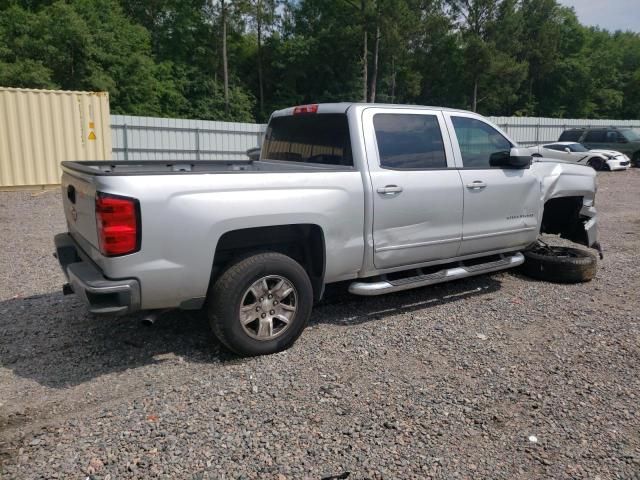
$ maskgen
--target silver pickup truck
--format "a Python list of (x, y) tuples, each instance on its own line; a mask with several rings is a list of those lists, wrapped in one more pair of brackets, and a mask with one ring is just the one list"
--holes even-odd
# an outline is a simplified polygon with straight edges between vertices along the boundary
[(465, 111), (429, 107), (344, 103), (299, 106), (275, 112), (269, 121), (259, 161), (140, 162), (63, 162), (62, 191), (68, 232), (55, 236), (56, 254), (69, 281), (64, 293), (76, 293), (97, 314), (123, 314), (141, 310), (206, 308), (215, 335), (229, 348), (242, 355), (266, 354), (288, 348), (303, 331), (315, 301), (321, 299), (326, 284), (348, 280), (350, 293), (367, 296), (394, 292), (518, 266), (537, 243), (540, 233), (551, 233), (588, 246), (597, 247), (595, 170), (584, 166), (532, 158), (496, 126), (479, 115)]

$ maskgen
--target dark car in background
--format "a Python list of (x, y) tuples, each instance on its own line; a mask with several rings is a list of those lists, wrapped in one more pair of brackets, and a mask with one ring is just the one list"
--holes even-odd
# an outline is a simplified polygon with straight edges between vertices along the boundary
[(566, 130), (560, 136), (559, 141), (565, 142), (577, 142), (583, 144), (590, 150), (599, 149), (613, 150), (621, 152), (627, 155), (631, 159), (633, 167), (640, 167), (640, 133), (636, 130), (632, 128), (610, 127), (594, 127), (590, 128), (577, 128)]

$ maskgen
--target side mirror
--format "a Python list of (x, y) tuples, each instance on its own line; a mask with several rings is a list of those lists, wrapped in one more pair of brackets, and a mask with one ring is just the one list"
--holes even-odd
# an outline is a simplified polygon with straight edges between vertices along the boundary
[(568, 153), (572, 153), (571, 152), (570, 148), (566, 147), (565, 149), (564, 147), (564, 152)]
[(261, 149), (260, 147), (254, 147), (256, 148), (251, 148), (246, 151), (247, 158), (248, 156), (251, 161), (258, 161), (260, 157)]
[(513, 147), (510, 151), (502, 151), (493, 153), (490, 157), (490, 166), (495, 167), (511, 169), (524, 169), (529, 167), (532, 161), (532, 157), (528, 150), (529, 149), (521, 149)]

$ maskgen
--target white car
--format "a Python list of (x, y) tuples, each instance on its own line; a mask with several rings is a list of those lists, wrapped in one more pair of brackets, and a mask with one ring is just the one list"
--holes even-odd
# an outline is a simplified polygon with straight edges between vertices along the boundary
[(558, 142), (529, 148), (533, 157), (543, 157), (569, 161), (592, 166), (596, 170), (627, 170), (630, 166), (630, 159), (622, 153), (610, 150), (590, 150), (581, 144), (574, 142)]
[(605, 168), (611, 171), (618, 170), (628, 170), (630, 167), (630, 158), (626, 155), (618, 151), (598, 149), (594, 149), (589, 152), (603, 155), (606, 159), (606, 166)]

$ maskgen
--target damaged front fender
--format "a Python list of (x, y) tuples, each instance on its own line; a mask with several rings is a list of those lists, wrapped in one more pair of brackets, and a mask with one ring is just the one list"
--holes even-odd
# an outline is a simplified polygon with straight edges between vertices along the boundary
[(543, 212), (540, 233), (556, 234), (571, 241), (596, 249), (602, 258), (602, 252), (598, 239), (597, 212), (595, 206), (595, 197), (597, 189), (596, 178), (596, 172), (590, 167), (568, 163), (540, 159), (532, 164), (532, 172), (539, 177), (541, 186), (541, 199), (543, 206)]

